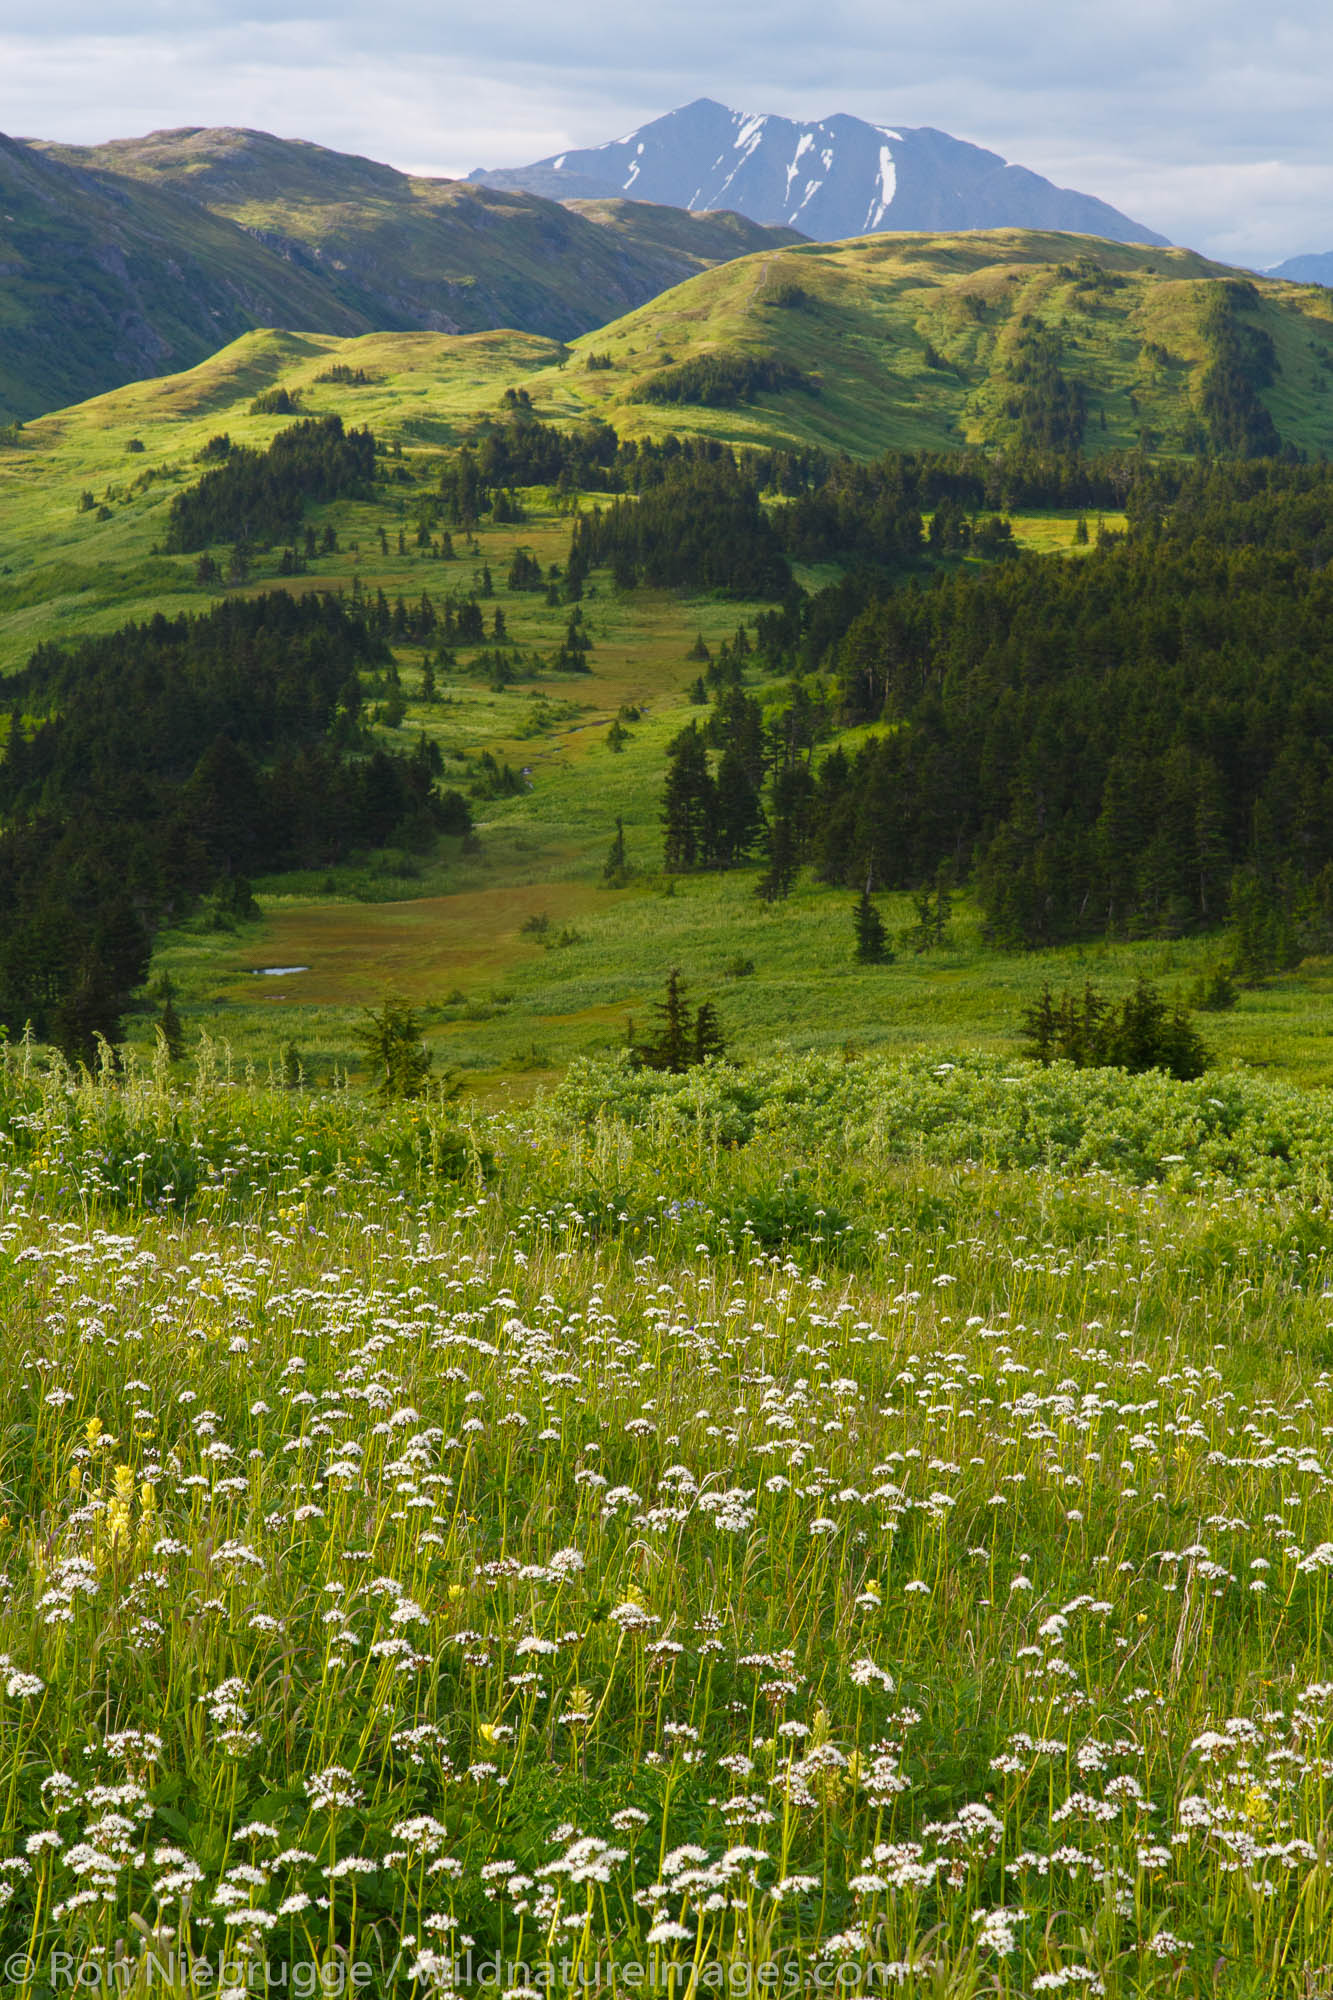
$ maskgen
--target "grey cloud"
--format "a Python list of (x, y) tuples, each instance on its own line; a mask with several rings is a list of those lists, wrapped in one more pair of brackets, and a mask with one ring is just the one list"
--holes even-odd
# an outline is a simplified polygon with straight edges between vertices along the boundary
[(1333, 248), (1333, 159), (1325, 101), (1333, 63), (1333, 13), (1322, 0), (1296, 0), (1267, 15), (1239, 0), (1130, 0), (1111, 10), (1100, 0), (1030, 0), (1001, 10), (990, 0), (833, 0), (816, 10), (792, 0), (733, 0), (732, 5), (594, 0), (553, 9), (547, 0), (515, 0), (502, 13), (417, 0), (386, 0), (373, 10), (344, 0), (107, 0), (90, 34), (87, 0), (57, 0), (17, 30), (0, 4), (0, 129), (76, 140), (121, 136), (168, 124), (251, 124), (442, 174), (510, 164), (611, 137), (687, 98), (707, 93), (744, 108), (812, 117), (845, 110), (883, 122), (936, 125), (1105, 199), (1177, 239), (1239, 262), (1270, 263), (1301, 250)]

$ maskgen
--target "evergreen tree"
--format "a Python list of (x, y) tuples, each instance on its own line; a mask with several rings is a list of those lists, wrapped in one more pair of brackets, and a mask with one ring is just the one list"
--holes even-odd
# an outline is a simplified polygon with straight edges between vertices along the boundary
[(693, 1023), (690, 1009), (681, 988), (681, 976), (678, 969), (672, 969), (668, 976), (663, 1000), (653, 1006), (659, 1020), (657, 1033), (637, 1049), (637, 1059), (645, 1068), (680, 1074), (690, 1065), (693, 1043)]
[(602, 878), (604, 884), (611, 887), (624, 887), (630, 875), (624, 831), (623, 820), (617, 817), (615, 835), (604, 863)]
[(664, 996), (652, 1009), (658, 1017), (657, 1031), (641, 1044), (635, 1040), (632, 1021), (627, 1032), (631, 1058), (636, 1066), (678, 1075), (709, 1060), (723, 1057), (724, 1041), (714, 1005), (708, 1001), (701, 1002), (697, 1009), (692, 1009), (683, 991), (680, 971), (674, 968), (668, 975)]
[(170, 1061), (174, 1063), (183, 1059), (185, 1052), (184, 1026), (174, 1003), (174, 997), (168, 981), (164, 980), (163, 987), (162, 1005), (156, 1025), (156, 1033), (163, 1046)]
[(1026, 1053), (1045, 1067), (1056, 1059), (1060, 1017), (1049, 983), (1045, 983), (1037, 1001), (1021, 1011), (1019, 1035), (1027, 1044)]
[(431, 1068), (431, 1058), (422, 1041), (419, 1017), (405, 1000), (387, 997), (380, 1011), (365, 1010), (365, 1020), (351, 1031), (368, 1058), (372, 1088), (382, 1102), (417, 1098), (426, 1090)]
[(725, 1044), (713, 1002), (704, 1001), (699, 1004), (695, 1017), (691, 1056), (692, 1065), (701, 1065), (710, 1060), (721, 1060), (725, 1055)]
[(769, 902), (784, 899), (790, 892), (805, 855), (807, 819), (814, 791), (810, 774), (802, 763), (777, 772), (772, 783), (766, 842), (768, 866), (756, 887), (756, 893)]
[(1237, 975), (1244, 984), (1255, 985), (1269, 975), (1297, 963), (1300, 955), (1291, 913), (1285, 906), (1275, 884), (1255, 866), (1247, 866), (1233, 876), (1229, 900), (1231, 935), (1231, 958)]
[(720, 760), (714, 787), (716, 801), (710, 862), (723, 867), (747, 859), (764, 829), (764, 818), (758, 792), (741, 753), (735, 747), (727, 747)]
[(888, 943), (887, 930), (871, 898), (871, 880), (868, 876), (854, 911), (855, 955), (858, 962), (869, 964), (879, 964), (891, 961), (893, 955)]
[(674, 872), (706, 865), (712, 855), (717, 808), (716, 788), (709, 769), (704, 741), (695, 724), (690, 724), (670, 745), (663, 813), (665, 867)]

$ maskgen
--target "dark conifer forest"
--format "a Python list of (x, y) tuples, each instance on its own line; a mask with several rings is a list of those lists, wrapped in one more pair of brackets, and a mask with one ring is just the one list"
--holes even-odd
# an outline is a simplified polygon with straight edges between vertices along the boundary
[[(1097, 466), (1034, 458), (1017, 477), (1022, 492), (1100, 497), (1121, 480), (1129, 528), (1068, 561), (1015, 555), (1003, 531), (976, 511), (1005, 495), (1005, 468), (890, 460), (875, 468), (836, 466), (774, 516), (787, 551), (808, 558), (842, 554), (849, 574), (814, 596), (789, 587), (779, 609), (757, 621), (758, 647), (777, 684), (762, 700), (726, 684), (728, 662), (713, 662), (713, 708), (672, 746), (664, 804), (665, 862), (673, 869), (763, 863), (762, 892), (783, 894), (802, 865), (829, 884), (910, 888), (933, 879), (942, 864), (972, 883), (996, 943), (1035, 946), (1094, 936), (1174, 935), (1243, 919), (1269, 940), (1254, 949), (1276, 961), (1329, 928), (1333, 897), (1333, 471), (1270, 459), (1173, 468)], [(824, 745), (842, 727), (877, 725), (852, 751)], [(930, 565), (949, 545), (992, 560)], [(922, 534), (920, 503), (934, 504), (931, 533)]]
[(368, 493), (374, 477), (375, 439), (367, 429), (347, 432), (337, 414), (302, 420), (277, 436), (266, 451), (232, 445), (225, 435), (214, 441), (213, 454), (222, 461), (172, 501), (165, 547), (172, 552), (195, 552), (217, 542), (271, 544), (294, 536), (306, 503)]
[(184, 915), (207, 891), (243, 907), (249, 900), (244, 880), (252, 870), (327, 865), (356, 848), (428, 842), (438, 831), (466, 832), (471, 820), (461, 795), (436, 791), (439, 751), (403, 756), (372, 747), (362, 721), (361, 671), (386, 664), (389, 650), (360, 615), (332, 596), (275, 594), (225, 602), (204, 616), (154, 620), (68, 649), (44, 646), (9, 686), (12, 708), (0, 773), (0, 1020), (14, 1033), (26, 1026), (84, 1057), (98, 1034), (114, 1039), (131, 994), (146, 976), (153, 933), (163, 921)]

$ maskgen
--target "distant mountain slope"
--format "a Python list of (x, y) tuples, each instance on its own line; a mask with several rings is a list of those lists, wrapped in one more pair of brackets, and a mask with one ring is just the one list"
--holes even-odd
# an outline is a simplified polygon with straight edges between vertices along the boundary
[(248, 329), (268, 326), (351, 335), (382, 328), (456, 333), (508, 327), (564, 339), (589, 330), (718, 261), (796, 237), (732, 216), (686, 216), (632, 201), (565, 206), (543, 198), (404, 176), (388, 166), (255, 132), (188, 129), (88, 149), (0, 139), (0, 421), (24, 418), (150, 374), (189, 367)]
[(1269, 270), (1266, 275), (1272, 278), (1299, 283), (1310, 283), (1333, 287), (1333, 251), (1328, 252), (1304, 254), (1289, 259)]
[(142, 189), (72, 167), (0, 135), (0, 421), (25, 416), (94, 394), (104, 388), (196, 361), (254, 326), (266, 323), (316, 324), (330, 332), (350, 334), (365, 330), (368, 322), (328, 293), (328, 288), (253, 238), (166, 189)]
[(705, 97), (653, 121), (617, 141), (550, 157), (525, 168), (474, 171), (471, 182), (558, 198), (620, 194), (690, 209), (732, 208), (757, 222), (792, 226), (821, 241), (881, 231), (1014, 227), (1062, 230), (1160, 246), (1166, 239), (1093, 197), (1061, 188), (991, 152), (931, 128), (889, 129), (846, 115), (811, 124), (738, 112)]

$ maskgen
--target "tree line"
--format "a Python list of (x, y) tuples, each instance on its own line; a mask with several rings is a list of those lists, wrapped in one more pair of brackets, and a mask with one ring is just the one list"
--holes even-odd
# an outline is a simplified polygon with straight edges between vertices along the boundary
[(290, 539), (298, 529), (306, 503), (349, 497), (367, 497), (373, 488), (376, 442), (369, 429), (346, 431), (339, 415), (305, 419), (277, 435), (265, 451), (233, 444), (225, 438), (214, 441), (214, 454), (222, 460), (193, 486), (174, 496), (169, 510), (165, 546), (169, 553), (193, 553), (220, 542), (266, 545)]
[(817, 380), (776, 356), (717, 349), (653, 371), (633, 388), (628, 399), (632, 402), (653, 405), (690, 405), (706, 407), (738, 407), (753, 401), (758, 394), (797, 390), (810, 395), (819, 394)]

